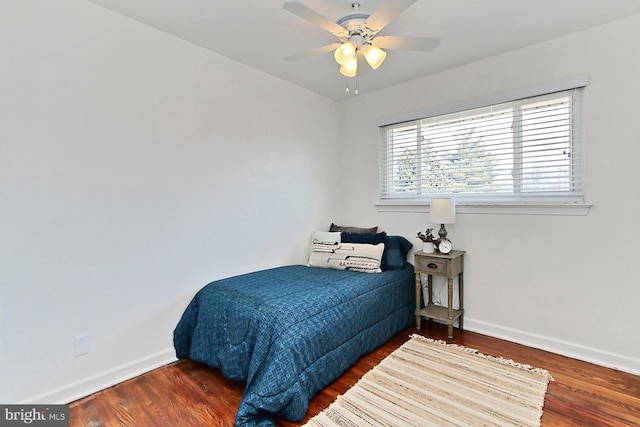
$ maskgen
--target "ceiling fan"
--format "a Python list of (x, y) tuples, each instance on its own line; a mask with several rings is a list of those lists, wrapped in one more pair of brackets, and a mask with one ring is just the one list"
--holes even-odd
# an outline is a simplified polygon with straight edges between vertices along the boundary
[(378, 35), (389, 23), (418, 0), (387, 0), (372, 14), (360, 10), (364, 0), (346, 0), (353, 10), (334, 22), (297, 1), (288, 1), (283, 4), (284, 9), (320, 27), (336, 36), (340, 41), (316, 49), (308, 52), (288, 56), (283, 60), (294, 62), (317, 55), (334, 51), (334, 57), (340, 66), (340, 73), (348, 77), (356, 77), (358, 68), (358, 59), (359, 53), (373, 69), (377, 69), (384, 61), (387, 53), (382, 49), (401, 50), (413, 50), (429, 52), (437, 48), (440, 43), (440, 39), (431, 37), (409, 37)]

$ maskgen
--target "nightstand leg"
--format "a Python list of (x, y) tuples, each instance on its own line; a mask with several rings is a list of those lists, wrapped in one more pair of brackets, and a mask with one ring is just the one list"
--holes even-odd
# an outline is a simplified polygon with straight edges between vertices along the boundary
[(416, 329), (419, 330), (421, 329), (421, 317), (420, 313), (421, 307), (421, 282), (420, 273), (415, 273), (415, 290), (416, 306), (415, 304)]
[(453, 339), (453, 310), (452, 306), (453, 300), (453, 278), (447, 278), (448, 298), (448, 318), (447, 322), (448, 328), (448, 339)]
[(463, 323), (464, 313), (464, 290), (463, 279), (463, 275), (462, 271), (459, 275), (458, 281), (459, 293), (459, 308), (462, 312), (462, 313), (459, 318), (459, 329), (462, 330), (464, 329)]

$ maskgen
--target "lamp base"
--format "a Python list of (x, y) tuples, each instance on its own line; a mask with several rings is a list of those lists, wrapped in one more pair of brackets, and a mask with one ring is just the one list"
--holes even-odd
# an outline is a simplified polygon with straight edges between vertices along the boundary
[(440, 238), (441, 239), (442, 239), (446, 238), (447, 234), (447, 231), (444, 224), (441, 224), (438, 234)]

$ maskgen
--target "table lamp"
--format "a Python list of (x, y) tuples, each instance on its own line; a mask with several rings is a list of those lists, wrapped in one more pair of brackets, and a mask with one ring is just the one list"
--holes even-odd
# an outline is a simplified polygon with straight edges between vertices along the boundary
[(441, 239), (447, 238), (447, 231), (444, 224), (453, 224), (456, 222), (455, 211), (455, 204), (453, 198), (432, 198), (430, 206), (430, 222), (441, 224), (438, 234)]

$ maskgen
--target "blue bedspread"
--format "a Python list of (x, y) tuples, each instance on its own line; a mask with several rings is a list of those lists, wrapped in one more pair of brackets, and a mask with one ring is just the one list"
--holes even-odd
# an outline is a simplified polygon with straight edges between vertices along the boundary
[(310, 398), (350, 367), (362, 355), (375, 349), (412, 322), (414, 318), (414, 278), (411, 263), (403, 269), (374, 274), (316, 268), (298, 265), (282, 267), (256, 272), (212, 282), (199, 291), (188, 306), (174, 332), (174, 344), (178, 358), (188, 358), (220, 369), (225, 377), (246, 382), (246, 387), (236, 418), (237, 426), (274, 426), (273, 415), (298, 422), (305, 416)]

